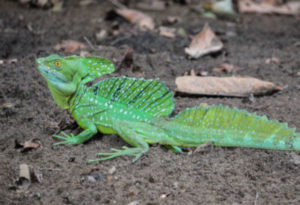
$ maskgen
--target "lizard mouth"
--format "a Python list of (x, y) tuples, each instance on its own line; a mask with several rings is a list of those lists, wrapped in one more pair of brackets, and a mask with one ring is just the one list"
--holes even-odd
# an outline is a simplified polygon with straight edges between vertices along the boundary
[(54, 83), (58, 82), (62, 83), (66, 83), (68, 82), (64, 75), (61, 73), (55, 70), (49, 68), (49, 67), (42, 64), (38, 64), (38, 69), (42, 75), (45, 79), (50, 81)]

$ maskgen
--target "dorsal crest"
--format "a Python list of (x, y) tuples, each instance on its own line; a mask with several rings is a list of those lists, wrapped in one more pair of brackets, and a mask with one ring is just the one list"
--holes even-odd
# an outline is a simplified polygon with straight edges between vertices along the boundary
[(160, 82), (156, 79), (151, 80), (139, 79), (123, 77), (115, 77), (101, 81), (92, 87), (94, 88), (96, 94), (113, 102), (116, 102), (139, 110), (156, 116), (168, 116), (173, 111), (174, 107), (174, 100), (172, 94), (165, 85), (164, 83)]

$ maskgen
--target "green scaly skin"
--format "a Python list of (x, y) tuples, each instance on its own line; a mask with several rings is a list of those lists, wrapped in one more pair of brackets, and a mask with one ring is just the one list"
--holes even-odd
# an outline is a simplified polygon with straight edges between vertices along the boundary
[(102, 157), (88, 162), (101, 161), (125, 155), (133, 156), (135, 161), (149, 150), (148, 144), (159, 143), (176, 152), (182, 152), (178, 146), (191, 147), (196, 147), (204, 143), (211, 142), (215, 145), (222, 146), (234, 146), (286, 150), (300, 150), (300, 133), (295, 133), (295, 129), (288, 128), (287, 124), (261, 117), (243, 110), (233, 109), (221, 106), (203, 106), (186, 109), (173, 118), (168, 117), (174, 109), (174, 100), (170, 92), (165, 85), (157, 80), (149, 80), (120, 77), (106, 79), (87, 87), (86, 83), (114, 71), (114, 65), (108, 60), (95, 57), (84, 58), (73, 56), (63, 58), (57, 55), (51, 55), (45, 58), (40, 58), (36, 60), (40, 72), (47, 82), (52, 95), (57, 104), (64, 109), (68, 109), (77, 122), (85, 130), (76, 136), (62, 133), (53, 137), (63, 140), (54, 145), (65, 144), (80, 144), (88, 140), (99, 131), (107, 134), (118, 133), (132, 148), (124, 147), (120, 150), (112, 148), (110, 153), (97, 153)]

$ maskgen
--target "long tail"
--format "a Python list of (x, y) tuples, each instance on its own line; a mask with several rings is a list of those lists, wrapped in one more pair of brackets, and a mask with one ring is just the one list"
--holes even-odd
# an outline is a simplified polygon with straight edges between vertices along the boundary
[(235, 108), (231, 109), (220, 105), (216, 106), (203, 106), (186, 109), (181, 112), (169, 121), (165, 125), (161, 125), (170, 137), (170, 144), (181, 146), (197, 146), (206, 142), (212, 142), (216, 145), (221, 146), (232, 146), (249, 147), (267, 149), (292, 150), (300, 150), (300, 133), (296, 133), (294, 128), (289, 128), (287, 123), (280, 123), (275, 120), (270, 120), (265, 116), (260, 117), (255, 114), (251, 114), (244, 110), (239, 110)]

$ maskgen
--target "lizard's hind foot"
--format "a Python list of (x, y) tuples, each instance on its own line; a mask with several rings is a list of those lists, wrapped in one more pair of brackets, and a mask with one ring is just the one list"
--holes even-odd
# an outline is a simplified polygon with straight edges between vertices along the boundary
[(88, 163), (103, 161), (117, 157), (124, 156), (134, 156), (134, 159), (131, 161), (134, 162), (138, 159), (145, 153), (148, 151), (143, 149), (144, 148), (137, 147), (139, 148), (129, 148), (125, 146), (123, 146), (122, 149), (119, 149), (111, 148), (111, 151), (114, 151), (110, 153), (101, 153), (103, 152), (96, 154), (99, 156), (103, 156), (103, 157), (91, 160), (88, 161)]

